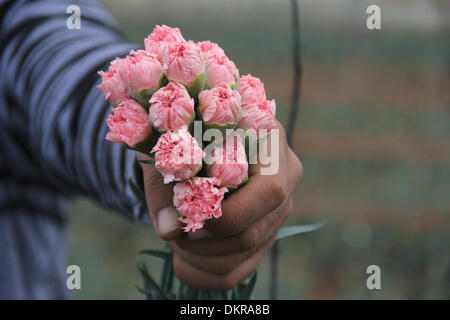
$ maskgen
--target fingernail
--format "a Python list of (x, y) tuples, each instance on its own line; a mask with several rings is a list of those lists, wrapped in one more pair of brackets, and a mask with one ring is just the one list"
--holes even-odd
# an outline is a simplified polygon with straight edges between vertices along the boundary
[(161, 234), (162, 235), (168, 234), (169, 233), (177, 229), (179, 226), (178, 214), (175, 208), (171, 207), (167, 207), (160, 209), (157, 214), (158, 218), (158, 227)]

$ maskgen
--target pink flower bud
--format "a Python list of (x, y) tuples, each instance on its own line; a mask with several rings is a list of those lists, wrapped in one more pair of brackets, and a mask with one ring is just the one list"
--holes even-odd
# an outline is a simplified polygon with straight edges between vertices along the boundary
[(201, 169), (204, 152), (199, 146), (196, 140), (191, 136), (186, 127), (182, 127), (180, 130), (172, 132), (170, 131), (160, 136), (156, 144), (151, 152), (155, 154), (155, 166), (163, 176), (165, 184), (175, 181), (180, 181), (188, 179), (194, 176)]
[(233, 61), (229, 60), (227, 56), (223, 55), (213, 54), (208, 56), (206, 60), (206, 84), (211, 88), (213, 88), (222, 85), (230, 86), (231, 88), (235, 88), (239, 78), (239, 73), (237, 68)]
[[(277, 127), (275, 116), (276, 109), (275, 100), (267, 101), (269, 100), (263, 100), (259, 102), (254, 102), (250, 104), (243, 108), (243, 112), (242, 117), (237, 126), (238, 129), (250, 130), (249, 132), (254, 136), (260, 137), (260, 129), (264, 129), (268, 130), (273, 129)], [(254, 129), (253, 133), (250, 129)]]
[(162, 82), (164, 73), (161, 63), (157, 60), (156, 55), (147, 52), (143, 50), (136, 51), (132, 50), (128, 56), (124, 59), (120, 60), (117, 64), (118, 71), (122, 79), (127, 85), (129, 89), (147, 99), (148, 99), (152, 92), (159, 88)]
[(220, 179), (220, 186), (226, 187), (229, 189), (235, 188), (246, 182), (248, 179), (248, 164), (244, 145), (243, 144), (239, 135), (235, 134), (235, 135), (228, 136), (225, 143), (215, 146), (211, 153), (206, 159), (208, 176)]
[(260, 79), (249, 74), (240, 77), (239, 88), (239, 92), (241, 96), (242, 100), (242, 106), (244, 107), (251, 103), (259, 101), (266, 100), (266, 96), (264, 86)]
[(207, 60), (210, 56), (215, 55), (224, 56), (225, 54), (223, 49), (217, 44), (213, 42), (209, 41), (201, 41), (203, 42), (198, 42), (197, 44), (203, 53), (204, 59)]
[(242, 112), (241, 105), (241, 98), (238, 92), (226, 86), (220, 86), (209, 90), (201, 91), (198, 97), (199, 101), (199, 111), (201, 114), (203, 121), (207, 127), (230, 128), (234, 128), (240, 117)]
[(165, 48), (169, 45), (178, 42), (183, 42), (185, 41), (179, 29), (180, 28), (172, 28), (165, 25), (161, 26), (157, 25), (154, 29), (152, 33), (144, 40), (145, 50), (151, 53), (156, 54), (160, 62), (162, 62), (162, 58), (164, 53)]
[(186, 232), (191, 231), (195, 232), (197, 229), (201, 229), (203, 226), (205, 221), (214, 218), (219, 218), (222, 214), (221, 205), (224, 195), (228, 190), (225, 187), (221, 189), (214, 187), (219, 184), (218, 179), (213, 178), (195, 177), (183, 182), (177, 183), (174, 187), (174, 205), (183, 217), (179, 220), (187, 224), (184, 228)]
[(167, 78), (171, 81), (178, 81), (187, 87), (189, 86), (200, 77), (204, 77), (205, 69), (205, 65), (200, 48), (193, 42), (179, 42), (167, 46), (163, 56), (163, 64)]
[(153, 94), (149, 102), (151, 106), (149, 111), (150, 115), (150, 119), (153, 125), (158, 131), (163, 132), (171, 130), (176, 130), (184, 126), (188, 126), (195, 117), (194, 106), (194, 99), (191, 99), (185, 87), (177, 82), (171, 82), (166, 86), (161, 88)]
[(112, 105), (117, 106), (123, 101), (131, 98), (127, 90), (127, 86), (121, 78), (117, 70), (117, 62), (121, 58), (117, 58), (112, 61), (109, 67), (108, 72), (99, 71), (98, 73), (102, 78), (102, 83), (97, 87), (105, 94), (106, 98)]
[(148, 114), (142, 106), (133, 100), (129, 99), (122, 102), (119, 107), (113, 109), (113, 113), (108, 117), (107, 122), (110, 132), (107, 132), (106, 139), (112, 142), (123, 143), (133, 148), (138, 144), (146, 140), (150, 135), (152, 131), (151, 126), (148, 120)]

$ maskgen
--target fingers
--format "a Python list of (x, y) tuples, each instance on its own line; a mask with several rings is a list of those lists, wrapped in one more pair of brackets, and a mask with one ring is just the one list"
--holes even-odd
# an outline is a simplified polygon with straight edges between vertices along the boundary
[[(267, 234), (263, 228), (248, 228), (283, 204), (297, 182), (300, 178), (303, 170), (300, 162), (291, 149), (286, 146), (284, 131), (280, 125), (280, 133), (277, 140), (271, 136), (267, 139), (268, 150), (273, 143), (279, 144), (279, 171), (273, 175), (261, 175), (262, 164), (251, 165), (248, 170), (251, 178), (245, 186), (230, 195), (222, 203), (222, 218), (207, 221), (205, 228), (194, 233), (184, 234), (181, 228), (182, 224), (178, 219), (179, 215), (172, 204), (173, 192), (173, 184), (164, 185), (162, 177), (155, 168), (154, 165), (142, 164), (147, 201), (152, 220), (156, 231), (160, 237), (166, 240), (170, 240), (182, 237), (187, 240), (210, 239), (213, 243), (216, 238), (227, 237), (242, 234), (235, 242), (237, 247), (240, 242), (241, 248), (249, 246), (242, 246), (242, 241), (247, 245), (252, 242), (247, 239), (260, 239), (254, 234), (260, 230), (260, 234)], [(236, 252), (236, 246), (227, 246), (217, 252)], [(147, 158), (142, 154), (138, 154), (139, 159)], [(262, 220), (260, 224), (266, 223), (273, 220)], [(203, 252), (203, 248), (198, 250)], [(237, 240), (241, 238), (245, 240)]]
[[(147, 204), (155, 230), (159, 237), (165, 240), (172, 240), (183, 236), (182, 224), (178, 219), (179, 215), (173, 205), (173, 184), (164, 184), (163, 179), (161, 175), (152, 164), (141, 164), (144, 177), (144, 186)], [(138, 153), (138, 159), (149, 159), (145, 154)]]
[(241, 252), (218, 256), (205, 256), (194, 254), (181, 248), (173, 241), (168, 243), (170, 248), (184, 261), (189, 264), (197, 268), (214, 274), (225, 275), (233, 270), (244, 261), (254, 253), (259, 248), (253, 248), (250, 250)]
[(275, 241), (275, 236), (274, 236), (247, 259), (232, 271), (222, 275), (212, 273), (199, 269), (184, 261), (178, 254), (174, 254), (174, 271), (177, 278), (184, 283), (192, 287), (199, 288), (205, 290), (216, 290), (220, 291), (224, 290), (228, 290), (234, 287), (251, 274), (264, 255)]
[[(194, 233), (185, 233), (181, 230), (182, 225), (178, 218), (179, 216), (172, 204), (173, 192), (173, 184), (165, 185), (161, 176), (153, 165), (143, 164), (144, 180), (147, 201), (156, 232), (164, 239), (169, 241), (169, 246), (174, 250), (174, 267), (176, 276), (183, 282), (193, 287), (208, 290), (225, 290), (234, 287), (249, 275), (256, 266), (275, 240), (278, 230), (287, 218), (292, 208), (291, 194), (296, 184), (302, 175), (303, 169), (299, 159), (287, 145), (284, 131), (280, 125), (280, 133), (277, 140), (270, 135), (266, 142), (270, 151), (273, 143), (278, 144), (278, 154), (279, 160), (278, 171), (272, 175), (264, 175), (262, 171), (264, 167), (261, 163), (249, 166), (249, 174), (250, 178), (248, 183), (222, 201), (222, 218), (207, 221), (205, 228)], [(142, 160), (145, 155), (138, 155)]]
[(288, 176), (288, 181), (289, 189), (290, 189), (294, 188), (303, 175), (303, 166), (301, 162), (297, 156), (290, 147), (289, 149), (288, 147), (288, 156), (287, 154), (288, 162), (289, 173)]
[(250, 179), (248, 183), (235, 192), (230, 195), (226, 200), (222, 201), (222, 217), (208, 221), (205, 228), (212, 233), (215, 237), (222, 237), (234, 235), (241, 233), (258, 220), (281, 205), (285, 200), (289, 191), (287, 168), (286, 147), (284, 133), (280, 133), (278, 140), (270, 135), (266, 142), (269, 150), (271, 149), (271, 144), (276, 143), (279, 145), (279, 153), (276, 155), (271, 155), (272, 159), (278, 155), (279, 165), (278, 172), (273, 175), (265, 175), (261, 174), (261, 164), (250, 165), (249, 170)]
[(176, 245), (180, 248), (193, 254), (208, 256), (219, 256), (248, 251), (258, 247), (277, 231), (288, 217), (292, 209), (292, 198), (289, 198), (287, 204), (278, 208), (258, 221), (252, 226), (238, 235), (224, 238), (219, 238), (196, 240), (192, 240), (184, 238), (175, 240)]
[(245, 230), (258, 220), (281, 205), (285, 200), (287, 193), (284, 187), (270, 176), (253, 176), (246, 185), (229, 196), (226, 200), (222, 201), (222, 218), (207, 221), (206, 225), (206, 229), (212, 233), (216, 237), (224, 237), (238, 234)]

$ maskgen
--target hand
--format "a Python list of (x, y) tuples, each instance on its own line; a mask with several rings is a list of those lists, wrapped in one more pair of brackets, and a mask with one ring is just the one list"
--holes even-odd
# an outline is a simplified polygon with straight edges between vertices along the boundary
[[(194, 232), (185, 233), (181, 228), (182, 224), (178, 221), (179, 216), (172, 204), (173, 192), (173, 184), (164, 185), (162, 177), (153, 165), (143, 164), (144, 184), (147, 202), (153, 224), (157, 233), (162, 239), (166, 240), (174, 252), (174, 271), (178, 279), (190, 286), (207, 290), (227, 290), (232, 288), (250, 275), (264, 255), (274, 243), (277, 232), (292, 210), (292, 202), (291, 193), (302, 175), (303, 169), (300, 161), (294, 153), (288, 146), (283, 128), (279, 123), (279, 141), (273, 141), (272, 135), (268, 137), (269, 151), (271, 143), (279, 143), (279, 169), (276, 175), (260, 175), (261, 164), (249, 165), (249, 182), (238, 190), (232, 193), (227, 199), (222, 202), (222, 217), (207, 221), (205, 228)], [(145, 155), (139, 154), (138, 159), (146, 159)]]

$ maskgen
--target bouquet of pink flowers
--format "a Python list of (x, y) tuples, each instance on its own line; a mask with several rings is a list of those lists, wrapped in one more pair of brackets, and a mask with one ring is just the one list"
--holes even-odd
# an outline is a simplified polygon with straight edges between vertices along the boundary
[[(131, 149), (147, 154), (153, 160), (144, 160), (140, 162), (154, 164), (162, 176), (165, 184), (175, 182), (173, 203), (180, 215), (179, 219), (185, 224), (184, 230), (193, 232), (202, 228), (207, 220), (222, 217), (221, 203), (225, 196), (245, 184), (248, 179), (249, 154), (250, 146), (264, 140), (270, 130), (277, 126), (275, 117), (276, 105), (274, 100), (268, 100), (261, 80), (249, 74), (241, 77), (234, 62), (229, 59), (222, 48), (210, 41), (196, 42), (184, 39), (179, 29), (165, 26), (156, 26), (152, 33), (144, 40), (145, 50), (132, 51), (124, 58), (117, 58), (111, 62), (107, 72), (99, 72), (103, 82), (98, 86), (114, 108), (107, 121), (109, 129), (106, 139), (113, 142), (120, 143)], [(160, 298), (169, 296), (162, 288), (142, 289), (149, 297)], [(148, 253), (170, 260), (170, 252), (150, 250)], [(138, 265), (147, 282), (153, 283), (144, 265)], [(206, 144), (196, 137), (194, 130), (200, 126), (200, 137), (211, 137)], [(178, 298), (184, 295), (181, 291)]]

